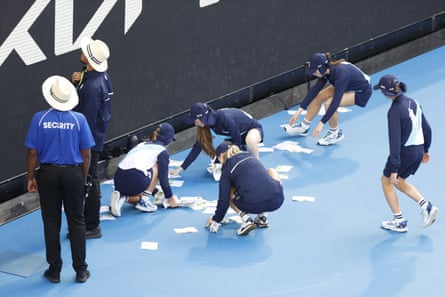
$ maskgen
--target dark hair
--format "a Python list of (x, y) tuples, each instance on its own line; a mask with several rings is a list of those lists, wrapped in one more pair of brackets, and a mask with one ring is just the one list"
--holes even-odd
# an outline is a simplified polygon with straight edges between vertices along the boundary
[(149, 140), (153, 142), (157, 140), (160, 134), (160, 127), (158, 126), (151, 134), (149, 137)]
[(335, 66), (343, 62), (347, 62), (347, 60), (342, 58), (343, 59), (333, 60), (331, 54), (328, 52), (325, 53), (325, 54), (329, 63), (329, 65)]
[(403, 82), (399, 82), (398, 84), (398, 88), (403, 92), (405, 93), (407, 91), (407, 87), (405, 83)]

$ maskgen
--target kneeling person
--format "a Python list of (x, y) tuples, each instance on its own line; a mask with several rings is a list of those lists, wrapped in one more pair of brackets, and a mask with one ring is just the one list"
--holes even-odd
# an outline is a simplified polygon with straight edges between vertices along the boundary
[[(266, 169), (259, 160), (249, 153), (241, 151), (238, 146), (223, 142), (216, 148), (216, 154), (222, 166), (222, 172), (219, 184), (219, 195), (215, 214), (209, 218), (206, 225), (212, 233), (217, 231), (230, 205), (240, 216), (243, 223), (237, 231), (237, 235), (246, 235), (257, 227), (268, 227), (268, 221), (265, 212), (277, 210), (283, 204), (284, 198), (284, 192), (277, 172), (273, 169)], [(249, 213), (256, 214), (254, 220), (250, 217)]]
[[(153, 212), (157, 210), (157, 205), (151, 201), (151, 196), (161, 197), (163, 201), (160, 203), (165, 207), (170, 207), (174, 208), (179, 206), (177, 198), (172, 192), (168, 179), (169, 154), (166, 148), (175, 138), (173, 127), (168, 123), (161, 123), (150, 136), (150, 141), (145, 141), (132, 148), (125, 157), (118, 165), (114, 178), (115, 191), (112, 192), (110, 206), (110, 210), (113, 216), (120, 217), (122, 207), (125, 202), (134, 204), (136, 209), (145, 212)], [(161, 186), (162, 194), (156, 187), (158, 180)]]

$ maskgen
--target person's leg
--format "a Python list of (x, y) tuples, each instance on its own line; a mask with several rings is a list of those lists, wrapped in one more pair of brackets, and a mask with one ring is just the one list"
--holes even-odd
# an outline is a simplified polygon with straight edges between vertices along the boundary
[(75, 271), (79, 273), (86, 271), (87, 265), (85, 260), (86, 256), (86, 245), (85, 241), (86, 225), (84, 215), (84, 185), (81, 167), (73, 167), (71, 168), (63, 168), (64, 172), (61, 183), (64, 191), (64, 207), (67, 220), (70, 237), (71, 252), (72, 258), (72, 264)]
[(62, 192), (59, 186), (58, 174), (57, 173), (58, 168), (52, 167), (41, 166), (37, 175), (36, 178), (39, 189), (39, 197), (44, 230), (44, 236), (46, 251), (46, 259), (49, 265), (49, 271), (52, 276), (59, 277), (62, 266), (61, 250), (60, 239), (59, 241), (61, 225)]
[(400, 232), (407, 232), (407, 221), (403, 217), (403, 215), (401, 211), (397, 194), (392, 183), (391, 183), (389, 178), (383, 175), (381, 178), (382, 187), (386, 201), (392, 212), (394, 219), (390, 221), (382, 221), (382, 227), (389, 230)]
[(91, 179), (92, 184), (91, 189), (87, 198), (85, 201), (85, 214), (86, 230), (89, 231), (94, 230), (99, 227), (100, 221), (100, 203), (101, 198), (100, 181), (98, 173), (98, 164), (100, 155), (100, 151), (91, 151), (91, 159), (89, 171), (88, 173)]
[(321, 107), (328, 99), (332, 98), (334, 94), (335, 89), (332, 85), (327, 87), (320, 91), (310, 104), (307, 110), (307, 112), (304, 118), (304, 121), (310, 123), (320, 111)]
[(415, 186), (407, 182), (406, 179), (399, 178), (399, 182), (396, 187), (414, 201), (415, 201), (422, 210), (423, 219), (422, 224), (424, 228), (430, 225), (435, 221), (437, 214), (439, 210), (437, 207), (433, 206), (431, 202), (424, 199), (421, 193), (417, 190)]
[[(355, 92), (345, 92), (342, 98), (339, 106), (342, 107), (347, 106), (351, 106), (355, 104)], [(334, 128), (334, 129), (338, 128), (338, 123), (339, 115), (337, 110), (329, 120), (328, 123), (330, 128)], [(325, 106), (326, 110), (328, 109), (332, 101), (332, 97), (327, 100), (326, 99)]]
[(389, 179), (388, 177), (382, 176), (381, 181), (382, 187), (386, 201), (391, 210), (393, 214), (397, 213), (401, 213), (398, 197), (396, 192), (394, 188)]
[(245, 138), (246, 145), (249, 152), (257, 159), (259, 159), (259, 142), (260, 144), (262, 138), (261, 136), (261, 132), (256, 128), (249, 130)]
[(152, 193), (153, 194), (157, 194), (152, 192), (155, 190), (156, 186), (157, 185), (159, 181), (158, 174), (158, 169), (157, 164), (154, 164), (151, 170), (151, 181), (147, 189), (146, 188), (146, 192)]

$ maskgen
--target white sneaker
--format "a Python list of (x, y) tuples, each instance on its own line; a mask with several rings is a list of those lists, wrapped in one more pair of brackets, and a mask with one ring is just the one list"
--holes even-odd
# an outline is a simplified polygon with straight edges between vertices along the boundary
[(146, 212), (153, 212), (157, 211), (158, 207), (151, 202), (150, 198), (144, 195), (142, 195), (139, 201), (136, 203), (135, 208), (141, 211)]
[(439, 210), (437, 207), (433, 206), (431, 202), (428, 202), (426, 209), (422, 209), (422, 211), (421, 213), (423, 218), (422, 222), (422, 226), (425, 228), (429, 226), (433, 223), (434, 223)]
[(289, 136), (307, 136), (309, 131), (309, 129), (310, 127), (305, 125), (301, 123), (291, 126), (288, 124), (284, 125), (283, 128)]
[(257, 226), (251, 218), (249, 217), (247, 220), (243, 221), (243, 222), (237, 231), (237, 234), (242, 236), (247, 235), (253, 230), (256, 229)]
[(336, 133), (329, 131), (328, 132), (325, 136), (318, 141), (318, 144), (321, 145), (326, 146), (334, 144), (340, 141), (344, 138), (344, 135), (341, 129), (339, 129), (337, 133)]
[(408, 230), (407, 224), (407, 220), (399, 220), (393, 219), (395, 220), (387, 221), (383, 221), (381, 225), (382, 228), (393, 231), (400, 232), (407, 232)]
[(126, 200), (126, 198), (125, 196), (121, 196), (119, 191), (113, 191), (111, 195), (110, 202), (110, 211), (112, 215), (116, 217), (120, 217), (121, 215), (121, 210)]

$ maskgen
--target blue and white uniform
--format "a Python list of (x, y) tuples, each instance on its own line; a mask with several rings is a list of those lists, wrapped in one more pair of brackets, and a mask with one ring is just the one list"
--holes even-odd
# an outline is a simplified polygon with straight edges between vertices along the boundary
[(159, 182), (166, 198), (170, 198), (173, 194), (169, 183), (168, 176), (169, 154), (162, 142), (158, 141), (153, 142), (144, 142), (139, 144), (129, 151), (123, 160), (118, 164), (118, 168), (114, 177), (115, 189), (125, 196), (137, 196), (147, 189), (151, 182), (153, 173), (152, 170), (153, 166), (157, 163)]
[(414, 175), (421, 163), (424, 153), (428, 153), (432, 139), (432, 130), (419, 104), (413, 99), (408, 97), (401, 93), (392, 103), (390, 108), (387, 113), (390, 154), (387, 160), (383, 173), (385, 177), (390, 177), (391, 173), (397, 173), (402, 178), (406, 178), (410, 175)]
[[(248, 132), (252, 129), (259, 129), (262, 138), (264, 137), (262, 125), (248, 113), (240, 109), (232, 108), (224, 108), (217, 110), (210, 109), (207, 115), (202, 120), (206, 126), (209, 126), (212, 131), (218, 135), (227, 136), (229, 137), (231, 142), (241, 147), (245, 145), (245, 138)], [(202, 149), (201, 145), (197, 140), (181, 166), (185, 170), (196, 160)]]
[(355, 104), (361, 107), (365, 107), (372, 94), (372, 87), (370, 83), (370, 77), (353, 64), (346, 61), (334, 66), (329, 64), (330, 73), (318, 79), (316, 83), (309, 91), (299, 106), (306, 111), (307, 108), (313, 100), (324, 87), (329, 82), (335, 89), (333, 98), (331, 104), (323, 117), (322, 117), (321, 122), (325, 124), (332, 116), (340, 105), (341, 100), (345, 92), (355, 92)]
[(260, 161), (247, 152), (241, 152), (230, 158), (223, 164), (221, 178), (219, 184), (219, 194), (216, 211), (212, 219), (217, 222), (221, 222), (225, 215), (230, 204), (231, 187), (235, 188), (235, 193), (236, 197), (232, 200), (239, 209), (244, 212), (257, 214), (276, 210), (281, 206), (284, 200), (284, 195), (282, 186), (279, 181), (273, 179), (268, 173)]

